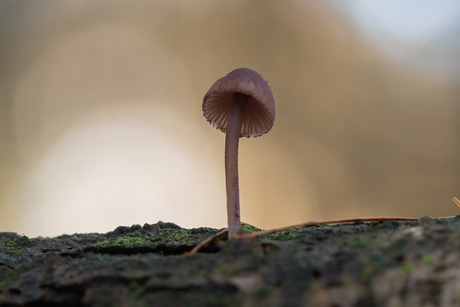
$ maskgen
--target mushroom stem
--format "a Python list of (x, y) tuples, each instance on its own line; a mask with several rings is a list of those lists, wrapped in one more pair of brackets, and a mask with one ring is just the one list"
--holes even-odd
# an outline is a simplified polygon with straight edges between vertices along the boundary
[(225, 166), (226, 180), (227, 202), (228, 232), (229, 239), (231, 239), (241, 226), (240, 215), (239, 185), (238, 172), (238, 149), (242, 123), (244, 114), (249, 96), (239, 93), (234, 93), (232, 106), (229, 113), (227, 123), (225, 147)]

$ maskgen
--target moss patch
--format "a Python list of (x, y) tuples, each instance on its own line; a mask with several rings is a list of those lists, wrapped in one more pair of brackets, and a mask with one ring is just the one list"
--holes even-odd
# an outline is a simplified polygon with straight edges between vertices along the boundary
[(20, 273), (25, 270), (25, 269), (21, 267), (17, 267), (13, 269), (9, 269), (5, 267), (0, 267), (0, 289), (3, 288), (15, 280)]
[[(188, 251), (196, 244), (221, 230), (208, 228), (184, 229), (173, 223), (162, 223), (118, 227), (113, 231), (103, 234), (82, 234), (66, 235), (55, 238), (25, 238), (16, 234), (0, 233), (0, 305), (36, 306), (41, 304), (68, 305), (76, 301), (88, 306), (111, 306), (121, 302), (128, 306), (268, 306), (386, 306), (396, 301), (405, 306), (417, 301), (422, 306), (430, 304), (436, 306), (442, 300), (457, 302), (458, 291), (446, 291), (452, 284), (452, 273), (459, 270), (458, 262), (460, 241), (460, 218), (455, 218), (444, 221), (425, 219), (415, 222), (358, 223), (298, 228), (268, 235), (255, 240), (227, 241), (225, 237), (213, 242), (191, 257), (184, 257), (183, 252)], [(256, 227), (245, 225), (243, 229), (249, 232), (258, 231)]]

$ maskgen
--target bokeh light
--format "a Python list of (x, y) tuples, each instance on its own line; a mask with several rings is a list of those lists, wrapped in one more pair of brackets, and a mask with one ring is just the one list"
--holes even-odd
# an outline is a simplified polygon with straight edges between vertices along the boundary
[(248, 67), (256, 70), (269, 81), (277, 101), (277, 116), (274, 128), (264, 137), (240, 140), (240, 174), (242, 219), (263, 229), (314, 220), (376, 215), (435, 216), (456, 215), (459, 211), (450, 199), (460, 195), (460, 164), (458, 160), (460, 127), (456, 118), (460, 107), (459, 61), (460, 5), (453, 1), (408, 1), (401, 5), (394, 1), (207, 1), (77, 1), (47, 0), (40, 2), (9, 0), (0, 3), (0, 231), (12, 231), (32, 236), (53, 236), (65, 233), (109, 231), (117, 226), (170, 221), (185, 227), (225, 227), (224, 134), (212, 128), (201, 115), (202, 96), (217, 79), (238, 67)]

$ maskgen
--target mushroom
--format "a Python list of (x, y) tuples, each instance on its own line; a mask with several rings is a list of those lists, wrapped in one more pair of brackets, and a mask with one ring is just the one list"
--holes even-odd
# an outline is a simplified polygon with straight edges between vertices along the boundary
[(227, 200), (228, 234), (230, 240), (241, 226), (238, 171), (238, 146), (240, 137), (258, 137), (268, 132), (273, 126), (276, 114), (275, 98), (269, 85), (259, 73), (254, 70), (246, 68), (237, 68), (224, 77), (218, 80), (213, 84), (204, 97), (202, 107), (205, 118), (216, 128), (226, 133), (225, 148), (225, 165)]

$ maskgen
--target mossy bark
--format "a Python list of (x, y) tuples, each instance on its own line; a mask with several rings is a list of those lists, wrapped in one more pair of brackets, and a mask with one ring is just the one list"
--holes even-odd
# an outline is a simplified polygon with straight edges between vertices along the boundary
[[(254, 242), (218, 239), (191, 257), (184, 257), (183, 253), (190, 250), (194, 245), (219, 231), (211, 228), (185, 229), (171, 223), (160, 223), (121, 227), (104, 234), (83, 234), (65, 235), (54, 238), (29, 238), (12, 233), (0, 233), (0, 306), (36, 306), (40, 305), (85, 306), (395, 306), (457, 306), (460, 302), (460, 217), (446, 220), (421, 219), (417, 222), (381, 222), (328, 225), (295, 229), (262, 237)], [(247, 231), (256, 231), (254, 227), (244, 226)]]

